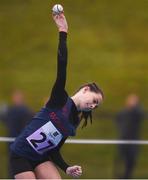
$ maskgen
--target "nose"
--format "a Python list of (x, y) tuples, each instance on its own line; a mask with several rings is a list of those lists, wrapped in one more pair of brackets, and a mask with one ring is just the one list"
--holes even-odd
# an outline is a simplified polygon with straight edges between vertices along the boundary
[(96, 108), (98, 106), (95, 104), (93, 104), (89, 107), (92, 109)]

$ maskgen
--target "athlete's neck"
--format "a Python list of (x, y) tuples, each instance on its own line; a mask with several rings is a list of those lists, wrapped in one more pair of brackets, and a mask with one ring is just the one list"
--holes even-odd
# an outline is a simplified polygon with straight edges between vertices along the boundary
[(80, 110), (79, 103), (79, 96), (76, 92), (76, 94), (71, 97), (71, 98), (75, 104), (77, 108), (78, 112)]

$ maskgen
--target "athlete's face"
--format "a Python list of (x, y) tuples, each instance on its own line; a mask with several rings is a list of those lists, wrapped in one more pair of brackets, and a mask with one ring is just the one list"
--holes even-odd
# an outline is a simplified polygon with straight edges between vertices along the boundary
[(97, 107), (102, 101), (103, 99), (101, 94), (99, 93), (97, 93), (90, 91), (89, 87), (85, 87), (85, 89), (84, 87), (81, 94), (81, 98), (79, 100), (79, 109), (82, 111), (90, 111)]

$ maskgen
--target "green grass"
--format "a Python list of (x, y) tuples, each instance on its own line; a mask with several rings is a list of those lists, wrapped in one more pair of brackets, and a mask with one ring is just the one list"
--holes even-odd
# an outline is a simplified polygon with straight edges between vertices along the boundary
[[(94, 115), (95, 119), (93, 125), (83, 130), (78, 129), (78, 138), (99, 138), (110, 139), (117, 138), (117, 130), (113, 120), (108, 120), (100, 119), (98, 115), (100, 111), (111, 111), (116, 112), (122, 108), (125, 98), (129, 93), (134, 92), (140, 96), (143, 106), (147, 109), (148, 101), (146, 97), (148, 89), (148, 38), (147, 34), (148, 30), (148, 1), (146, 0), (91, 0), (59, 0), (58, 2), (54, 0), (50, 1), (46, 0), (0, 0), (0, 101), (5, 101), (10, 102), (10, 92), (17, 87), (26, 92), (27, 100), (28, 104), (35, 109), (35, 111), (39, 110), (43, 103), (45, 97), (49, 95), (55, 79), (56, 71), (56, 56), (58, 37), (57, 30), (51, 17), (51, 8), (55, 3), (59, 3), (63, 4), (69, 25), (68, 42), (69, 55), (68, 74), (66, 88), (71, 96), (79, 86), (87, 82), (97, 82), (103, 89), (105, 93), (105, 100), (102, 106), (95, 111)], [(112, 178), (113, 162), (116, 147), (109, 145), (92, 145), (92, 147), (80, 145), (66, 145), (63, 150), (67, 160), (70, 159), (72, 163), (80, 163), (84, 168), (84, 173), (83, 178)], [(142, 146), (136, 170), (134, 174), (134, 178), (147, 178), (147, 151), (147, 146)], [(2, 155), (2, 159), (0, 167), (0, 178), (6, 178), (7, 174), (6, 167), (6, 147), (4, 143), (0, 143), (0, 151)], [(148, 139), (147, 128), (148, 124), (145, 120), (142, 126), (142, 139)], [(1, 135), (6, 135), (6, 129), (1, 125)]]

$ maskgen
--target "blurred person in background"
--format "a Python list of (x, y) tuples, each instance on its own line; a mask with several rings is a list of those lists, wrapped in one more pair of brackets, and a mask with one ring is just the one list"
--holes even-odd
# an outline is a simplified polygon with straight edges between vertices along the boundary
[[(33, 115), (33, 111), (26, 105), (25, 101), (25, 97), (23, 92), (19, 90), (16, 90), (12, 92), (11, 97), (11, 104), (10, 106), (5, 104), (2, 107), (1, 105), (0, 118), (3, 121), (7, 128), (8, 136), (9, 137), (17, 137), (21, 132), (26, 125), (27, 124), (28, 124), (31, 119)], [(9, 178), (13, 178), (12, 176), (10, 164), (9, 165), (10, 154), (9, 147), (11, 143), (8, 143), (8, 166)]]
[[(126, 99), (125, 104), (125, 108), (118, 113), (116, 117), (116, 121), (117, 127), (119, 134), (119, 139), (122, 140), (139, 140), (140, 136), (140, 133), (141, 123), (144, 118), (144, 112), (140, 104), (139, 97), (135, 94), (130, 94)], [(115, 178), (126, 179), (131, 178), (132, 176), (133, 171), (136, 164), (136, 160), (138, 156), (138, 152), (139, 148), (138, 145), (126, 144), (119, 144), (118, 146), (118, 150), (116, 159), (115, 164)]]

